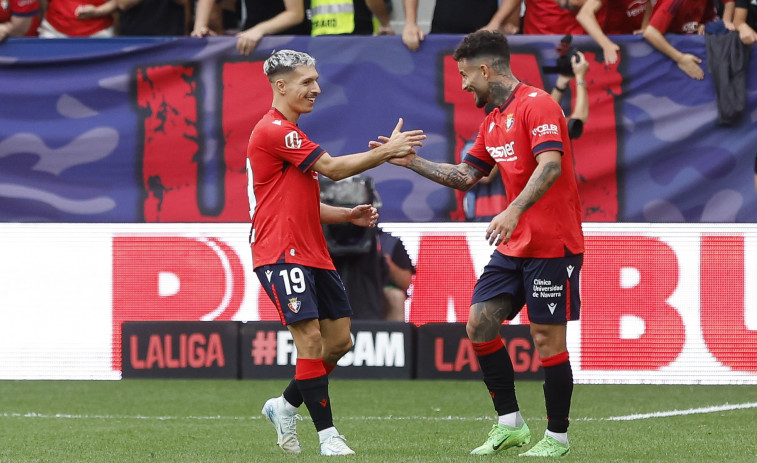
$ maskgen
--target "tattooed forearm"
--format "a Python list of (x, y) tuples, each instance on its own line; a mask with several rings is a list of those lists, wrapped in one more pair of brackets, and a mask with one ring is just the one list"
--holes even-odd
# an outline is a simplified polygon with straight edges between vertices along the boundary
[(468, 191), (484, 174), (467, 164), (454, 165), (445, 163), (435, 163), (419, 157), (415, 157), (408, 166), (412, 170), (429, 179), (442, 185), (464, 191)]
[(523, 212), (533, 206), (548, 190), (561, 174), (561, 165), (557, 162), (548, 162), (543, 164), (541, 169), (537, 169), (529, 180), (522, 192), (516, 197), (512, 204)]

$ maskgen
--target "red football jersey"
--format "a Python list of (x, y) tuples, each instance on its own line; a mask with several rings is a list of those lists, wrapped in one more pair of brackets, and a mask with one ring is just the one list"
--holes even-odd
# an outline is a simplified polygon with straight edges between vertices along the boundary
[(250, 138), (247, 153), (252, 187), (250, 194), (252, 217), (252, 251), (254, 268), (283, 261), (323, 269), (335, 270), (325, 239), (320, 221), (320, 190), (317, 172), (310, 169), (325, 151), (317, 144), (312, 141), (294, 124), (290, 122), (277, 110), (273, 108), (255, 126)]
[(678, 34), (693, 34), (697, 32), (697, 26), (712, 21), (716, 15), (713, 2), (712, 0), (658, 0), (654, 7), (650, 23), (654, 27), (663, 34), (668, 32)]
[(0, 2), (0, 23), (9, 22), (12, 16), (32, 17), (32, 22), (25, 36), (37, 36), (37, 28), (39, 24), (39, 6), (37, 0), (12, 0)]
[(607, 35), (631, 34), (640, 29), (647, 4), (650, 0), (603, 0), (603, 6), (600, 12), (604, 11), (604, 21), (598, 20), (602, 26), (603, 32)]
[(106, 0), (50, 0), (45, 14), (45, 18), (55, 30), (70, 37), (87, 37), (92, 35), (113, 25), (114, 21), (113, 16), (107, 16), (100, 18), (79, 19), (74, 15), (78, 6), (89, 4), (99, 6), (106, 2)]
[(575, 14), (568, 10), (563, 10), (555, 0), (525, 0), (526, 9), (523, 20), (523, 34), (550, 35), (561, 35), (565, 34), (580, 35), (587, 34), (575, 18)]
[(494, 165), (498, 166), (509, 203), (521, 193), (537, 166), (536, 156), (540, 153), (553, 150), (562, 152), (562, 172), (560, 176), (544, 195), (521, 216), (509, 242), (498, 245), (498, 250), (505, 255), (516, 257), (552, 258), (566, 256), (566, 250), (573, 254), (583, 253), (584, 245), (581, 224), (581, 206), (573, 167), (574, 163), (566, 119), (559, 105), (543, 90), (520, 83), (505, 104), (486, 115), (473, 146), (464, 157), (464, 161), (488, 174)]

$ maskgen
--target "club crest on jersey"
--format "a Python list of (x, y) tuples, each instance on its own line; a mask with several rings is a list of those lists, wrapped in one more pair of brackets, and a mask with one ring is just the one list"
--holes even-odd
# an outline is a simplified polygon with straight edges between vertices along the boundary
[(285, 144), (287, 148), (292, 149), (300, 149), (302, 142), (297, 131), (290, 131), (285, 137)]
[(514, 114), (511, 113), (506, 116), (506, 130), (509, 131), (513, 125), (514, 123)]
[(289, 299), (288, 308), (294, 313), (298, 313), (301, 307), (301, 302), (295, 297)]

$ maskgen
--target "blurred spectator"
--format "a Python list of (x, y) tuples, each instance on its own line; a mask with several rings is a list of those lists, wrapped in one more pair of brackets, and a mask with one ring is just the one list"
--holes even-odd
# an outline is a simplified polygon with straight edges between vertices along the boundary
[(732, 31), (736, 30), (734, 24), (735, 2), (734, 0), (716, 0), (716, 10), (717, 14), (722, 20), (727, 30)]
[[(478, 0), (470, 2), (458, 0), (436, 0), (433, 12), (430, 33), (435, 34), (467, 34), (480, 29), (495, 30), (508, 34), (516, 34), (519, 30), (520, 8), (514, 8), (506, 15), (497, 16), (499, 7), (498, 0)], [(420, 42), (425, 39), (425, 34), (418, 24), (417, 17), (419, 0), (403, 0), (405, 18), (402, 36), (403, 43), (412, 51), (417, 51), (420, 47)]]
[[(256, 47), (261, 39), (267, 35), (330, 35), (353, 34), (367, 35), (378, 34), (393, 34), (390, 24), (390, 17), (385, 0), (344, 0), (340, 3), (335, 3), (331, 0), (244, 0), (247, 14), (241, 32), (237, 33), (237, 50), (244, 55), (249, 55)], [(194, 38), (217, 34), (209, 26), (216, 0), (198, 0), (194, 26), (191, 34)]]
[(309, 14), (312, 25), (311, 36), (330, 35), (372, 35), (376, 34), (385, 35), (392, 35), (393, 31), (390, 24), (390, 14), (385, 0), (311, 0)]
[(405, 322), (405, 303), (408, 297), (408, 292), (415, 269), (404, 245), (400, 238), (377, 228), (381, 255), (384, 259), (384, 273), (382, 277), (383, 286), (384, 320)]
[(500, 21), (521, 8), (521, 2), (525, 8), (523, 14), (523, 34), (540, 35), (561, 35), (566, 34), (581, 35), (586, 33), (576, 19), (574, 13), (570, 9), (577, 11), (584, 0), (562, 0), (558, 1), (552, 0), (503, 0), (493, 21)]
[(586, 0), (577, 13), (576, 18), (583, 28), (603, 50), (603, 56), (605, 64), (616, 64), (620, 47), (610, 39), (607, 35), (625, 35), (641, 33), (648, 23), (652, 12), (652, 5), (651, 0)]
[(740, 38), (743, 43), (747, 45), (751, 45), (757, 42), (757, 2), (754, 0), (735, 0), (734, 19), (734, 27), (739, 33)]
[(674, 61), (682, 71), (692, 78), (699, 80), (704, 79), (704, 73), (700, 65), (703, 60), (693, 54), (683, 53), (671, 45), (664, 36), (665, 33), (684, 34), (704, 34), (704, 25), (715, 19), (716, 14), (712, 0), (691, 0), (687, 1), (673, 0), (658, 0), (654, 7), (649, 25), (644, 29), (644, 37), (651, 45)]
[(191, 15), (190, 0), (115, 0), (119, 10), (118, 29), (118, 35), (123, 36), (187, 36), (187, 20)]
[(0, 43), (8, 37), (37, 36), (37, 28), (39, 24), (39, 5), (37, 0), (3, 0), (0, 4)]
[[(305, 13), (306, 9), (305, 0), (244, 0), (247, 14), (241, 32), (236, 34), (237, 40), (236, 48), (242, 55), (249, 55), (255, 48), (261, 39), (267, 35), (310, 35), (311, 29), (310, 21), (306, 19)], [(217, 35), (208, 26), (212, 10), (215, 4), (215, 0), (198, 0), (193, 31), (191, 35), (195, 37), (202, 37), (210, 35)]]
[(577, 139), (583, 134), (583, 126), (587, 122), (589, 114), (588, 89), (587, 91), (586, 77), (589, 67), (589, 63), (582, 52), (576, 50), (570, 57), (570, 61), (572, 73), (559, 73), (554, 87), (551, 93), (552, 97), (559, 105), (566, 92), (571, 81), (575, 78), (575, 101), (567, 122), (570, 139)]
[(38, 32), (40, 38), (90, 37), (95, 38), (104, 38), (115, 36), (114, 15), (118, 7), (114, 0), (40, 0), (40, 5), (44, 13)]

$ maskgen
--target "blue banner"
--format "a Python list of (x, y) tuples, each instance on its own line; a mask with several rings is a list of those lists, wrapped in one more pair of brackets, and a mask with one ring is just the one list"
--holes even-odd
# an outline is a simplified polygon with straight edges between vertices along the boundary
[[(435, 161), (456, 163), (484, 115), (473, 103), (473, 97), (464, 91), (451, 53), (462, 37), (451, 35), (429, 35), (418, 52), (410, 52), (397, 37), (265, 37), (251, 57), (237, 54), (234, 37), (155, 39), (10, 39), (0, 45), (0, 221), (55, 222), (242, 222), (249, 221), (244, 157), (250, 130), (271, 103), (270, 87), (262, 72), (262, 62), (274, 49), (291, 48), (308, 52), (316, 58), (322, 92), (312, 113), (300, 118), (300, 127), (334, 156), (367, 150), (367, 142), (391, 131), (399, 117), (405, 118), (405, 128), (421, 128), (429, 135), (420, 155)], [(590, 113), (583, 136), (575, 141), (576, 169), (587, 222), (754, 222), (757, 218), (754, 170), (757, 140), (757, 48), (753, 48), (748, 78), (746, 114), (733, 126), (719, 126), (714, 84), (708, 71), (703, 81), (692, 80), (639, 36), (616, 37), (621, 49), (621, 62), (609, 68), (596, 58), (602, 51), (587, 37), (576, 37), (573, 42), (591, 60), (588, 81)], [(466, 221), (462, 195), (396, 166), (385, 165), (370, 171), (383, 201), (381, 220), (387, 222)], [(511, 40), (514, 74), (527, 83), (551, 89), (557, 76), (542, 71), (556, 61), (558, 36), (512, 36)], [(701, 57), (707, 70), (704, 36), (668, 36), (675, 48)], [(563, 102), (566, 114), (570, 112), (570, 97)]]

